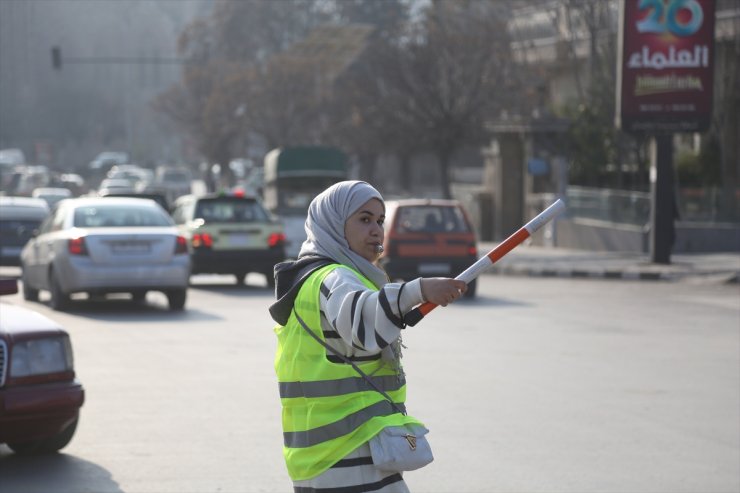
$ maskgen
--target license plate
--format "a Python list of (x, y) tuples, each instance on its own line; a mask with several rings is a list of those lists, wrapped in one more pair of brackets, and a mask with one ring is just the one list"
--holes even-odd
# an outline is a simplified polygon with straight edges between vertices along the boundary
[(145, 254), (150, 252), (150, 243), (134, 242), (127, 242), (125, 243), (116, 243), (112, 245), (112, 249), (113, 253), (118, 254)]
[(420, 275), (439, 274), (449, 274), (451, 267), (449, 263), (421, 263), (418, 268)]
[(228, 236), (229, 240), (229, 245), (233, 247), (244, 247), (249, 246), (250, 242), (249, 234), (231, 234)]

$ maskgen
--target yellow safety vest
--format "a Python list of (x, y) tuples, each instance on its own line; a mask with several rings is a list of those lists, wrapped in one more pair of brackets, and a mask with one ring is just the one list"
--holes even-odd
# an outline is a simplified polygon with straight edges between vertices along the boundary
[[(278, 325), (274, 328), (278, 341), (275, 363), (281, 397), (284, 444), (283, 450), (289, 475), (294, 480), (310, 479), (324, 472), (362, 444), (368, 441), (384, 427), (422, 423), (414, 418), (397, 412), (383, 396), (375, 390), (347, 363), (332, 363), (327, 357), (327, 350), (302, 327), (295, 316), (296, 310), (304, 322), (321, 340), (325, 340), (321, 329), (319, 296), (321, 283), (330, 272), (337, 268), (349, 268), (338, 264), (332, 264), (321, 268), (311, 274), (301, 287), (289, 319), (285, 326)], [(390, 365), (380, 360), (356, 363), (373, 381), (378, 387), (386, 392), (400, 408), (404, 409), (406, 390), (405, 382)], [(351, 268), (369, 289), (377, 290), (373, 283)]]

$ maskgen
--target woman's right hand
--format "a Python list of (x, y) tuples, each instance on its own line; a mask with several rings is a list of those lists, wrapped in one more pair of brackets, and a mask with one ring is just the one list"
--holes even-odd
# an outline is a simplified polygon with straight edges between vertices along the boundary
[(461, 297), (467, 290), (467, 284), (463, 281), (450, 278), (421, 278), (421, 286), (422, 294), (426, 301), (442, 306), (445, 306)]

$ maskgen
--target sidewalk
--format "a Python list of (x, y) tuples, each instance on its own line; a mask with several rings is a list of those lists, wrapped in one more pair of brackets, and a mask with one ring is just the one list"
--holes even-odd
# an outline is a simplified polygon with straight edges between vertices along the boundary
[[(724, 283), (740, 283), (740, 252), (676, 254), (671, 254), (671, 265), (653, 264), (649, 254), (625, 252), (600, 252), (536, 246), (523, 244), (515, 248), (490, 268), (486, 274), (553, 277), (590, 278), (601, 278), (635, 280), (659, 280), (672, 281), (693, 280)], [(480, 242), (478, 255), (482, 256), (495, 247), (498, 243)]]

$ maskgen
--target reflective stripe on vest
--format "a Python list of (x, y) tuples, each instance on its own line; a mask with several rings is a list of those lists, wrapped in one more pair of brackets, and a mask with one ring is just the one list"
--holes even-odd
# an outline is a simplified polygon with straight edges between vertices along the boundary
[[(293, 480), (309, 479), (322, 473), (372, 437), (384, 427), (410, 423), (422, 424), (415, 418), (396, 412), (385, 398), (371, 387), (349, 364), (330, 362), (327, 358), (327, 350), (307, 333), (292, 312), (286, 326), (275, 326), (278, 343), (275, 361), (283, 410), (284, 454), (289, 474)], [(317, 270), (303, 284), (293, 306), (306, 324), (320, 339), (325, 340), (321, 328), (319, 295), (322, 282), (333, 269), (349, 267), (333, 264)], [(393, 367), (380, 359), (356, 364), (403, 409), (406, 394), (405, 381), (399, 378)], [(378, 290), (370, 281), (350, 268), (368, 289)]]
[[(284, 433), (286, 447), (300, 448), (308, 447), (343, 436), (351, 432), (357, 428), (357, 424), (366, 422), (376, 416), (386, 416), (396, 412), (387, 400), (382, 400), (353, 414), (346, 416), (340, 420), (324, 426), (312, 429), (308, 431)], [(405, 407), (402, 404), (398, 406), (405, 411)]]
[[(305, 397), (309, 398), (316, 397), (323, 397), (346, 394), (362, 391), (370, 390), (374, 390), (372, 386), (362, 377), (329, 380), (308, 382), (279, 382), (280, 398), (286, 398)], [(405, 377), (393, 375), (379, 377), (370, 375), (370, 379), (377, 388), (386, 392), (399, 390), (405, 383)]]

